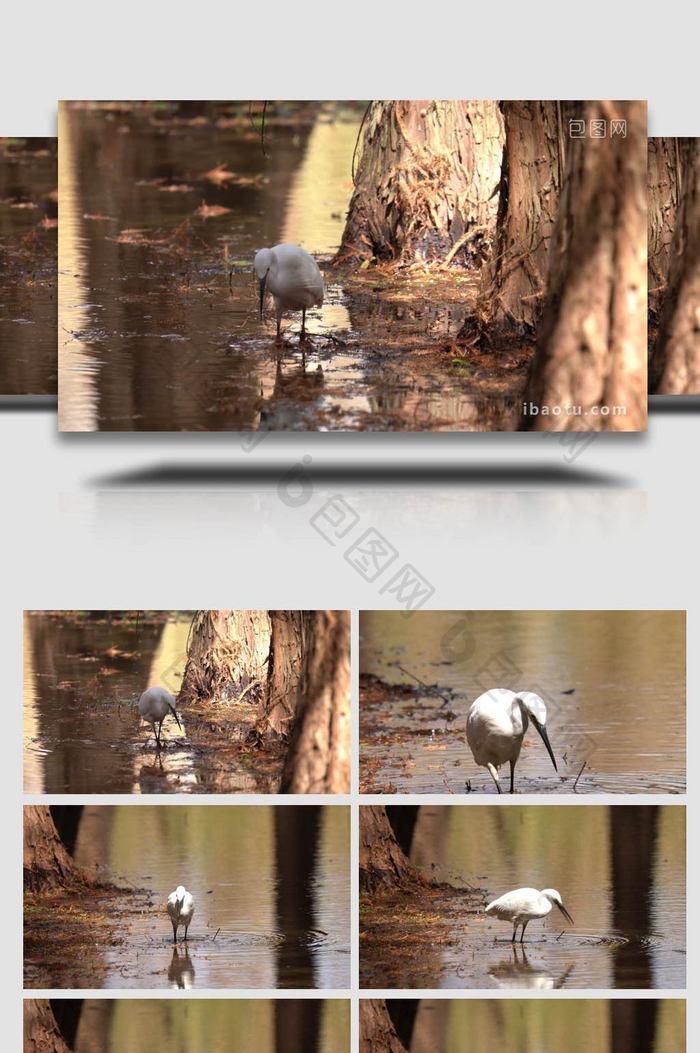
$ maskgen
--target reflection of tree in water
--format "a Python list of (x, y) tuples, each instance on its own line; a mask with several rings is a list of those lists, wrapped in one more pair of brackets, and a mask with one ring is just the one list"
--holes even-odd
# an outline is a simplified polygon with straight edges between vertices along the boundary
[[(364, 354), (364, 377), (369, 393), (369, 404), (374, 413), (393, 416), (396, 420), (388, 419), (389, 426), (432, 428), (442, 420), (447, 424), (472, 430), (496, 430), (515, 427), (519, 400), (496, 393), (490, 397), (484, 394), (484, 384), (474, 385), (474, 393), (470, 393), (468, 381), (473, 368), (459, 369), (452, 378), (447, 370), (457, 353), (450, 352), (449, 345), (473, 310), (472, 299), (466, 299), (463, 286), (455, 291), (461, 302), (433, 301), (429, 290), (417, 287), (412, 301), (394, 302), (376, 295), (355, 294), (348, 297), (347, 305), (353, 333), (353, 340)], [(438, 370), (432, 358), (406, 356), (407, 348), (418, 352), (431, 348), (436, 352), (442, 345), (444, 358)]]
[(610, 1004), (611, 1053), (654, 1053), (658, 1002), (652, 999), (626, 1000), (614, 999)]
[(274, 809), (275, 853), (277, 881), (276, 896), (277, 930), (285, 938), (277, 943), (277, 987), (315, 986), (314, 963), (309, 937), (314, 927), (313, 900), (313, 884), (320, 838), (320, 808), (316, 806), (293, 806)]
[(321, 1030), (321, 1015), (322, 1003), (317, 999), (292, 1000), (276, 1000), (274, 1013), (275, 1025), (275, 1053), (314, 1053), (318, 1050)]
[(56, 139), (38, 138), (8, 142), (0, 136), (0, 279), (2, 299), (0, 310), (0, 395), (21, 394), (54, 394), (56, 390), (56, 302), (57, 242), (55, 224), (57, 209), (55, 194), (57, 184)]
[(651, 932), (651, 891), (653, 887), (659, 811), (657, 807), (648, 805), (622, 806), (610, 806), (611, 880), (613, 894), (612, 917), (614, 929), (629, 938), (629, 942), (616, 949), (613, 958), (614, 984), (616, 988), (632, 987), (646, 989), (654, 987), (650, 947), (646, 938)]

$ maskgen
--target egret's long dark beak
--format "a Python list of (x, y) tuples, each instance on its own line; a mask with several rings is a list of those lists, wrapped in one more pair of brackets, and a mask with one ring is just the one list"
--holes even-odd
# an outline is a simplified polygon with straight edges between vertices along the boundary
[(180, 723), (179, 718), (174, 707), (170, 705), (170, 709), (172, 714), (176, 720), (178, 726), (182, 731), (182, 726)]
[(541, 738), (545, 745), (555, 770), (558, 771), (557, 765), (545, 726), (534, 720), (532, 720)]
[(573, 919), (565, 907), (561, 904), (557, 903), (558, 908), (563, 914), (571, 925), (575, 925)]
[(263, 309), (265, 293), (266, 285), (266, 279), (267, 275), (266, 275), (259, 279), (260, 303), (260, 321), (263, 317)]

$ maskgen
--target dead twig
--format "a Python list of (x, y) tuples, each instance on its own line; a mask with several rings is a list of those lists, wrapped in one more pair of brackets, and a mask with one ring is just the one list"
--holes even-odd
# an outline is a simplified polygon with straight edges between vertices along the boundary
[(573, 791), (576, 792), (576, 788), (580, 778), (587, 764), (585, 759), (577, 776), (573, 786)]

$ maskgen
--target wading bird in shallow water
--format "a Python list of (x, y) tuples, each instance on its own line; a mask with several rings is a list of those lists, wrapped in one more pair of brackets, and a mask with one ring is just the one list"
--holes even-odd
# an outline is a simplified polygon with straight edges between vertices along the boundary
[(254, 258), (254, 268), (259, 281), (260, 307), (260, 317), (262, 321), (264, 301), (266, 290), (272, 294), (276, 307), (277, 341), (281, 339), (281, 317), (286, 310), (302, 310), (301, 342), (305, 340), (305, 311), (314, 306), (321, 306), (324, 298), (324, 285), (320, 270), (312, 256), (298, 246), (290, 244), (281, 244), (273, 247), (260, 249)]
[(554, 889), (545, 889), (541, 891), (530, 888), (520, 888), (507, 893), (487, 905), (484, 911), (502, 920), (511, 921), (513, 925), (513, 933), (511, 942), (515, 942), (518, 925), (522, 925), (520, 943), (522, 943), (526, 926), (531, 920), (544, 917), (549, 914), (555, 904), (573, 926), (573, 920), (564, 906), (559, 892)]
[(177, 937), (177, 930), (180, 925), (185, 927), (185, 942), (187, 938), (187, 934), (194, 912), (194, 897), (181, 885), (168, 896), (167, 909), (173, 928), (173, 940), (175, 944)]
[(528, 691), (516, 692), (502, 688), (494, 688), (480, 695), (471, 706), (468, 716), (466, 728), (467, 740), (476, 763), (488, 768), (499, 793), (501, 793), (498, 768), (506, 762), (510, 762), (510, 792), (514, 793), (514, 772), (528, 724), (532, 722), (543, 741), (556, 771), (557, 765), (546, 730), (546, 709), (544, 701), (536, 694)]
[(175, 707), (175, 697), (162, 687), (151, 687), (141, 695), (138, 705), (140, 716), (152, 726), (158, 747), (161, 745), (161, 734), (163, 721), (170, 714), (174, 717), (180, 729), (182, 729)]

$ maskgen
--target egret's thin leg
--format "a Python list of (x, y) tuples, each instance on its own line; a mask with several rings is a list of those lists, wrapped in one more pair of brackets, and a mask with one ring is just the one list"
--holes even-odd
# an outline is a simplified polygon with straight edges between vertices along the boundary
[(176, 943), (176, 941), (177, 925), (173, 922), (172, 921), (173, 931), (173, 943)]
[(523, 922), (520, 940), (521, 945), (523, 942), (524, 934), (526, 926), (528, 922)]
[(514, 794), (515, 790), (514, 789), (514, 779), (515, 763), (512, 759), (510, 762), (510, 776), (511, 774), (510, 783), (510, 793)]
[(188, 925), (186, 925), (185, 928), (185, 941), (187, 941), (188, 935)]
[(487, 767), (496, 785), (499, 795), (502, 791), (500, 785), (498, 772), (494, 765), (490, 763), (488, 763)]
[(302, 321), (301, 338), (302, 343), (305, 338), (305, 313), (306, 309), (302, 307)]
[(518, 922), (514, 923), (514, 924), (512, 936), (511, 943), (515, 943), (517, 930), (518, 926)]
[(277, 327), (276, 340), (279, 343), (281, 340), (281, 320), (283, 312), (281, 306), (278, 306), (276, 316)]

